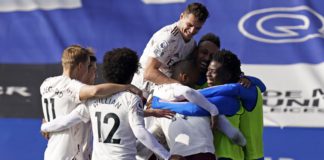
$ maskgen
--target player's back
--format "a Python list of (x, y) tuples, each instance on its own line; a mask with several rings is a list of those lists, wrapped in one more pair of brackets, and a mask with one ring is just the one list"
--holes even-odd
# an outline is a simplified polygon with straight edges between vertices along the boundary
[[(78, 81), (72, 79), (66, 76), (61, 75), (56, 77), (51, 77), (45, 80), (41, 85), (40, 90), (42, 97), (42, 107), (45, 120), (49, 122), (50, 121), (58, 117), (66, 115), (70, 113), (76, 106), (80, 102), (79, 97), (79, 93), (80, 89), (84, 84)], [(61, 160), (72, 159), (78, 152), (78, 145), (76, 140), (74, 136), (76, 130), (72, 126), (72, 128), (59, 132), (50, 133), (50, 137), (44, 156), (44, 160)]]
[[(184, 116), (180, 114), (176, 114), (176, 116), (172, 120), (165, 118), (158, 118), (154, 119), (155, 123), (162, 128), (163, 132), (165, 135), (172, 154), (177, 154), (181, 155), (186, 156), (199, 153), (203, 153), (207, 152), (214, 153), (213, 136), (212, 132), (210, 128), (210, 121), (209, 117), (204, 117)], [(179, 99), (175, 95), (176, 90), (180, 88), (182, 85), (178, 83), (174, 83), (170, 84), (165, 84), (156, 86), (153, 93), (153, 96), (157, 96), (163, 100), (170, 101), (177, 101), (183, 99)]]
[(186, 99), (180, 99), (175, 95), (176, 90), (183, 86), (182, 84), (178, 83), (170, 83), (168, 84), (164, 84), (156, 85), (154, 89), (153, 96), (159, 97), (161, 100), (168, 101), (181, 101)]
[[(136, 139), (131, 128), (129, 121), (138, 121), (133, 119), (129, 119), (130, 112), (138, 112), (135, 114), (143, 114), (142, 104), (138, 105), (140, 100), (138, 96), (128, 92), (120, 92), (110, 97), (93, 100), (88, 103), (92, 126), (94, 142), (93, 148), (92, 159), (94, 160), (107, 159), (112, 160), (116, 159), (117, 160), (130, 160), (135, 159), (136, 151)], [(133, 108), (135, 107), (140, 107), (139, 110)]]
[(75, 126), (76, 132), (75, 137), (79, 139), (77, 140), (80, 150), (81, 153), (77, 155), (76, 159), (79, 160), (90, 160), (91, 158), (92, 152), (93, 138), (91, 122), (89, 121), (86, 123), (83, 122), (76, 125)]
[(215, 150), (213, 142), (213, 136), (212, 132), (210, 128), (210, 121), (209, 117), (204, 117), (184, 116), (180, 114), (176, 114), (175, 118), (173, 120), (164, 118), (157, 118), (156, 121), (161, 127), (166, 137), (170, 150), (171, 154), (178, 154), (183, 156), (187, 156), (199, 153), (214, 153)]

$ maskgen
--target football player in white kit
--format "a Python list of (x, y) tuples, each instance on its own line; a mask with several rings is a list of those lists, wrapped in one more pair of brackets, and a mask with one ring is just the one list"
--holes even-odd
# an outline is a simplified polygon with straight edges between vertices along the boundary
[[(54, 120), (58, 126), (54, 123), (42, 125), (42, 130), (53, 131), (51, 130), (63, 129), (59, 122), (68, 121), (70, 125), (76, 124), (82, 121), (86, 122), (91, 119), (94, 138), (94, 140), (92, 159), (96, 160), (97, 159), (135, 159), (136, 151), (136, 138), (153, 151), (165, 159), (182, 157), (174, 155), (171, 158), (168, 151), (164, 149), (150, 133), (144, 128), (144, 117), (143, 106), (141, 98), (138, 96), (128, 92), (121, 92), (110, 97), (97, 99), (86, 102), (87, 107), (82, 104), (70, 114), (64, 118)], [(125, 84), (129, 84), (138, 67), (138, 59), (135, 52), (127, 48), (123, 48), (107, 52), (104, 58), (104, 73), (105, 79), (109, 82)]]
[(192, 37), (199, 31), (205, 22), (209, 15), (208, 11), (205, 6), (199, 3), (193, 3), (188, 5), (184, 12), (182, 12), (178, 21), (170, 25), (164, 27), (155, 33), (152, 37), (147, 44), (141, 57), (140, 61), (142, 68), (140, 68), (138, 73), (135, 74), (132, 83), (139, 88), (143, 90), (143, 95), (147, 98), (149, 94), (152, 90), (154, 84), (175, 83), (180, 83), (170, 77), (170, 67), (175, 63), (186, 58), (194, 49), (196, 45), (195, 41)]
[[(78, 132), (75, 134), (80, 134), (79, 136), (81, 141), (80, 146), (80, 151), (81, 153), (76, 155), (78, 156), (75, 158), (78, 160), (91, 160), (93, 137), (92, 132), (91, 123), (90, 121), (86, 123), (81, 123), (76, 127), (80, 127)], [(89, 67), (88, 74), (84, 82), (84, 83), (89, 85), (93, 85), (95, 84), (95, 80), (97, 76), (97, 66), (96, 62), (97, 60), (95, 56), (90, 56), (90, 63)]]
[[(132, 83), (132, 84), (143, 90), (143, 96), (147, 99), (153, 91), (155, 84), (176, 83), (180, 83), (170, 77), (171, 72), (170, 67), (175, 63), (184, 59), (195, 49), (196, 43), (193, 37), (202, 27), (209, 15), (207, 8), (203, 4), (197, 3), (190, 3), (186, 8), (181, 14), (179, 20), (172, 24), (166, 26), (162, 28), (153, 35), (147, 44), (140, 59), (140, 63), (142, 68), (140, 68), (138, 73), (135, 74)], [(148, 127), (151, 122), (151, 118), (145, 118), (146, 124)]]
[[(167, 143), (170, 149), (170, 153), (176, 153), (183, 156), (187, 156), (197, 154), (203, 154), (204, 156), (199, 158), (206, 160), (215, 159), (215, 155), (213, 154), (215, 150), (213, 143), (213, 136), (210, 123), (210, 118), (206, 117), (193, 117), (189, 116), (185, 117), (177, 113), (173, 120), (161, 118), (155, 118), (152, 126), (148, 129), (153, 132), (160, 132), (162, 131), (166, 138)], [(180, 101), (188, 99), (184, 97), (189, 97), (188, 100), (197, 103), (202, 101), (200, 100), (206, 98), (199, 94), (199, 96), (194, 96), (196, 91), (186, 86), (182, 85), (193, 84), (198, 80), (199, 75), (199, 71), (194, 62), (184, 60), (180, 62), (174, 67), (176, 67), (171, 77), (178, 80), (183, 84), (175, 83), (169, 84), (156, 85), (154, 89), (153, 96), (159, 97), (161, 100), (170, 101)], [(186, 67), (193, 74), (185, 74), (181, 71)], [(198, 98), (196, 100), (192, 101), (190, 96)], [(214, 105), (210, 107), (212, 107), (217, 109)]]
[[(214, 154), (215, 150), (213, 142), (213, 135), (210, 124), (210, 119), (206, 117), (185, 116), (178, 114), (172, 120), (163, 118), (156, 118), (153, 124), (149, 130), (152, 132), (157, 132), (161, 129), (165, 136), (171, 153), (181, 155), (188, 159), (205, 159), (203, 160), (216, 159)], [(171, 101), (179, 101), (183, 100), (183, 97), (189, 97), (189, 101), (199, 104), (202, 99), (197, 99), (193, 101), (190, 97), (195, 90), (183, 85), (185, 85), (193, 87), (196, 83), (199, 77), (199, 69), (196, 65), (196, 60), (184, 60), (175, 65), (173, 73), (171, 77), (182, 83), (165, 84), (156, 86), (154, 90), (153, 95), (158, 97), (162, 100)], [(246, 141), (244, 137), (240, 131), (232, 126), (228, 120), (221, 114), (218, 118), (217, 129), (221, 130), (226, 135), (231, 138), (240, 145), (245, 145)]]
[[(63, 74), (59, 76), (47, 78), (40, 87), (40, 90), (42, 98), (42, 105), (44, 117), (47, 122), (51, 121), (54, 119), (68, 114), (83, 100), (94, 97), (101, 97), (108, 96), (120, 91), (129, 90), (140, 94), (141, 91), (131, 85), (124, 85), (108, 83), (97, 85), (87, 85), (80, 82), (80, 81), (84, 81), (87, 75), (90, 62), (90, 55), (92, 55), (92, 51), (77, 45), (72, 45), (63, 50), (62, 58)], [(80, 152), (80, 141), (76, 135), (79, 129), (74, 127), (63, 131), (62, 132), (50, 133), (50, 138), (44, 154), (44, 160), (69, 160), (75, 158)]]

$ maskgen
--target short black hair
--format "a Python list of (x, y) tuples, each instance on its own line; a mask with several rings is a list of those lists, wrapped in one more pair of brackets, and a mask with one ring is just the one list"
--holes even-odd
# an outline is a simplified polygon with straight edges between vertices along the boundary
[(96, 62), (97, 60), (97, 58), (95, 56), (91, 55), (90, 58), (90, 62)]
[(214, 43), (219, 49), (221, 46), (220, 38), (216, 35), (212, 33), (208, 33), (204, 35), (200, 38), (200, 39), (198, 43), (198, 48), (202, 42), (207, 41)]
[(190, 72), (194, 71), (199, 69), (199, 67), (198, 67), (195, 59), (187, 59), (180, 61), (176, 63), (172, 66), (172, 73), (171, 78), (176, 79), (177, 79), (177, 78), (180, 74), (181, 73), (190, 74)]
[(189, 14), (193, 14), (200, 22), (205, 22), (208, 17), (209, 17), (209, 13), (207, 9), (203, 4), (199, 3), (193, 3), (189, 4), (183, 13), (189, 15)]
[(124, 84), (128, 84), (130, 83), (132, 79), (134, 74), (138, 71), (139, 63), (139, 59), (136, 52), (128, 48), (117, 48), (110, 51), (106, 52), (104, 56), (103, 69), (103, 75), (107, 82), (113, 83)]
[(94, 66), (93, 63), (96, 63), (97, 59), (95, 56), (91, 55), (90, 58), (90, 63), (88, 67), (88, 69), (92, 68)]
[(214, 54), (213, 57), (212, 61), (215, 61), (223, 65), (217, 70), (217, 74), (223, 76), (228, 75), (228, 78), (225, 80), (223, 80), (223, 83), (236, 83), (239, 81), (241, 73), (241, 67), (240, 69), (241, 64), (240, 60), (238, 58), (235, 54), (228, 50), (224, 49), (223, 49)]

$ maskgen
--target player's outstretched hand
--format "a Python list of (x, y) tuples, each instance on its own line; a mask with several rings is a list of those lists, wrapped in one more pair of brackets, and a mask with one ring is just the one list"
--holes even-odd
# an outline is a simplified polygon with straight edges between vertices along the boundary
[(247, 88), (250, 87), (251, 83), (251, 81), (247, 78), (243, 76), (243, 78), (242, 76), (239, 80), (239, 82), (243, 87)]
[(211, 128), (214, 134), (214, 132), (215, 132), (217, 128), (218, 118), (219, 115), (214, 115), (216, 116), (211, 116)]
[(163, 109), (148, 109), (144, 111), (145, 115), (145, 117), (152, 116), (160, 118), (162, 117), (171, 119), (175, 114), (175, 112), (169, 110)]
[(127, 90), (131, 92), (140, 96), (140, 97), (144, 97), (143, 96), (142, 90), (141, 90), (135, 86), (131, 84), (130, 83), (127, 87), (128, 89)]
[[(42, 136), (46, 139), (49, 140), (50, 136), (49, 138), (49, 132), (46, 132), (40, 131)], [(44, 119), (42, 119), (42, 124), (45, 123), (46, 123), (48, 122)]]
[(170, 155), (172, 156), (168, 159), (171, 160), (185, 160), (187, 159), (180, 155)]
[(49, 140), (49, 132), (46, 132), (40, 131), (42, 136), (47, 140)]

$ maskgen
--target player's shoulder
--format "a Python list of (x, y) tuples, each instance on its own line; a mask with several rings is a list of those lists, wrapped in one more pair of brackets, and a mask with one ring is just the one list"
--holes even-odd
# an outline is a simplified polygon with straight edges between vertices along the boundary
[(64, 77), (61, 75), (57, 76), (55, 76), (46, 78), (43, 82), (42, 81), (41, 88), (43, 86), (50, 85), (62, 79)]
[(58, 75), (58, 76), (47, 77), (43, 82), (43, 83), (46, 82), (54, 81), (61, 78), (62, 77), (64, 77), (62, 75)]
[(180, 31), (178, 27), (177, 26), (177, 22), (174, 23), (166, 26), (161, 29), (161, 33), (167, 34), (169, 35), (176, 36), (181, 33), (180, 32)]
[(125, 108), (131, 109), (129, 108), (133, 108), (133, 107), (138, 105), (142, 105), (142, 99), (137, 95), (133, 93), (126, 91), (122, 91), (124, 92), (120, 92), (114, 95), (116, 99), (119, 103), (124, 104), (124, 106), (128, 106)]
[(174, 88), (183, 86), (185, 86), (180, 83), (171, 83), (167, 85), (169, 85), (169, 86)]
[(64, 81), (69, 81), (74, 80), (69, 77), (64, 75), (59, 75), (57, 76), (49, 77), (44, 80), (43, 83), (54, 83)]
[(139, 95), (138, 97), (138, 95), (128, 91), (123, 91), (118, 93), (114, 96), (118, 96), (118, 98), (122, 98), (123, 100), (130, 101), (136, 101), (141, 99)]
[(78, 86), (82, 86), (85, 85), (81, 82), (75, 79), (71, 79), (70, 77), (64, 75), (60, 75), (58, 76), (46, 78), (43, 82), (40, 87), (41, 89), (44, 88), (52, 87), (64, 89), (62, 88), (74, 88)]
[(167, 84), (160, 84), (155, 86), (154, 89), (155, 90), (160, 90), (170, 88), (174, 88), (180, 86), (178, 85), (182, 85), (178, 83), (169, 83)]
[(157, 32), (156, 32), (154, 37), (159, 39), (161, 40), (165, 39), (163, 40), (170, 40), (174, 39), (181, 38), (181, 34), (179, 28), (177, 26), (177, 22), (175, 22), (175, 23), (168, 25), (162, 28)]

